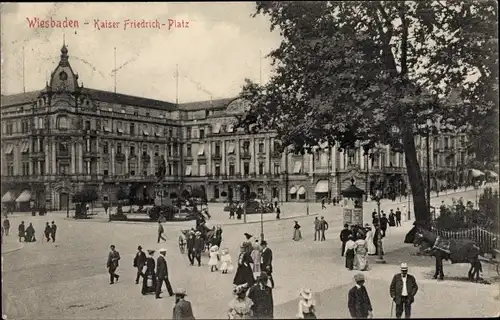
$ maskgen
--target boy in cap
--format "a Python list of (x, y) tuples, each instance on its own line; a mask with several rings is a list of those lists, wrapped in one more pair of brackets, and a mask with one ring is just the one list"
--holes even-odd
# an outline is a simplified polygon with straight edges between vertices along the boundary
[(173, 314), (172, 319), (189, 319), (194, 320), (195, 318), (193, 314), (192, 307), (190, 302), (185, 300), (185, 296), (187, 296), (186, 291), (185, 289), (179, 289), (175, 291), (175, 304), (173, 310)]
[(367, 292), (366, 288), (364, 287), (365, 279), (363, 274), (359, 273), (354, 276), (354, 278), (356, 285), (349, 290), (348, 297), (348, 308), (352, 318), (373, 318), (373, 311), (370, 299)]
[(408, 274), (408, 268), (407, 263), (401, 263), (401, 273), (396, 274), (393, 278), (390, 287), (390, 294), (392, 298), (396, 305), (396, 316), (398, 319), (401, 318), (403, 311), (403, 307), (405, 312), (405, 318), (411, 318), (411, 305), (414, 301), (414, 297), (418, 290), (418, 286), (414, 277)]

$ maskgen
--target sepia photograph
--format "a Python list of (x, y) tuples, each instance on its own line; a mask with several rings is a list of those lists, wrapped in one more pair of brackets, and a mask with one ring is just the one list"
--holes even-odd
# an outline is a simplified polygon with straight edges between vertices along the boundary
[(498, 2), (490, 0), (428, 0), (420, 1), (314, 1), (22, 3), (0, 3), (1, 89), (0, 119), (1, 197), (2, 319), (250, 319), (469, 318), (500, 317), (500, 270)]

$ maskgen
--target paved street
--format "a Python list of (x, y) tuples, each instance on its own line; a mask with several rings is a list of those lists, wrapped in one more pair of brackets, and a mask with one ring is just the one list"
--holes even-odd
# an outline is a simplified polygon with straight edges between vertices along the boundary
[[(22, 249), (2, 255), (3, 289), (3, 312), (11, 319), (57, 319), (80, 318), (136, 319), (170, 318), (173, 302), (166, 293), (163, 300), (155, 300), (153, 296), (142, 296), (138, 285), (134, 285), (135, 269), (131, 266), (136, 247), (140, 244), (146, 249), (165, 247), (172, 286), (186, 288), (197, 318), (226, 318), (227, 305), (231, 299), (232, 276), (209, 272), (208, 266), (190, 267), (186, 256), (180, 254), (177, 244), (179, 229), (191, 226), (194, 222), (165, 223), (168, 239), (166, 243), (156, 244), (156, 225), (152, 223), (132, 223), (124, 222), (100, 223), (105, 218), (83, 221), (67, 220), (63, 213), (51, 213), (46, 217), (16, 214), (10, 221), (15, 230), (20, 221), (33, 222), (39, 242), (26, 244)], [(277, 318), (291, 318), (296, 314), (298, 292), (301, 287), (309, 287), (317, 293), (319, 315), (323, 317), (347, 317), (346, 298), (353, 274), (343, 267), (344, 261), (339, 255), (340, 245), (338, 238), (342, 219), (341, 208), (330, 206), (324, 211), (319, 204), (310, 204), (310, 212), (323, 214), (330, 224), (326, 242), (313, 243), (313, 216), (296, 218), (303, 227), (304, 240), (300, 242), (291, 241), (293, 220), (274, 220), (274, 215), (266, 215), (264, 226), (267, 241), (273, 250), (276, 287), (274, 294)], [(435, 262), (427, 257), (415, 257), (411, 255), (416, 249), (402, 243), (404, 235), (411, 227), (411, 220), (399, 228), (391, 228), (384, 243), (388, 265), (371, 264), (372, 270), (366, 273), (368, 280), (367, 285), (377, 317), (387, 317), (390, 313), (390, 302), (388, 298), (388, 285), (393, 273), (399, 271), (397, 266), (403, 259), (410, 264), (410, 272), (416, 275), (421, 287), (414, 310), (414, 316), (491, 316), (498, 313), (497, 302), (492, 297), (498, 294), (498, 283), (491, 285), (474, 284), (456, 280), (438, 282), (431, 280), (428, 274)], [(245, 231), (258, 236), (260, 232), (260, 223), (224, 225), (223, 247), (228, 246), (234, 261)], [(118, 272), (122, 276), (117, 284), (110, 286), (105, 266), (109, 246), (113, 242), (123, 257)], [(58, 231), (56, 244), (41, 242), (44, 223), (56, 219)], [(443, 200), (451, 203), (452, 197), (475, 201), (475, 190), (432, 199), (435, 206)], [(465, 277), (469, 266), (445, 264), (445, 276)], [(228, 223), (227, 214), (214, 206), (211, 210), (213, 217), (212, 224)], [(285, 217), (299, 213), (305, 209), (305, 204), (284, 204)], [(367, 203), (365, 209), (365, 219), (370, 222), (374, 203)], [(387, 212), (401, 204), (384, 201), (381, 208)], [(456, 309), (442, 308), (443, 298), (457, 305)], [(261, 215), (252, 215), (248, 221), (258, 221)], [(493, 279), (491, 270), (486, 267), (485, 276)], [(11, 247), (15, 241), (12, 234), (8, 240)], [(208, 260), (205, 254), (204, 263)]]

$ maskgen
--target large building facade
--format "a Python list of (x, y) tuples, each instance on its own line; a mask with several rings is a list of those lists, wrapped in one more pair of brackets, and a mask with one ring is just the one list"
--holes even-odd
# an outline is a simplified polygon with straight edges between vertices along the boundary
[[(312, 154), (279, 153), (279, 142), (273, 133), (248, 134), (234, 127), (235, 116), (244, 112), (245, 102), (240, 99), (230, 99), (178, 104), (85, 88), (79, 82), (78, 76), (70, 66), (67, 48), (63, 45), (60, 62), (43, 90), (6, 96), (1, 99), (2, 160), (1, 164), (2, 202), (17, 201), (19, 206), (44, 206), (55, 211), (72, 207), (71, 196), (85, 187), (97, 188), (101, 201), (115, 201), (119, 189), (125, 188), (134, 198), (143, 200), (158, 197), (176, 197), (195, 188), (204, 189), (210, 201), (238, 200), (252, 192), (285, 201), (306, 201), (338, 196), (354, 177), (357, 186), (370, 192), (381, 182), (385, 192), (404, 193), (408, 188), (403, 154), (394, 152), (387, 146), (380, 146), (365, 156), (361, 148), (339, 151), (334, 147), (322, 146)], [(465, 135), (445, 134), (430, 138), (430, 156), (433, 188), (463, 180), (463, 166), (467, 157)], [(425, 166), (425, 139), (416, 136), (417, 153), (421, 167)], [(166, 166), (166, 175), (160, 183), (156, 175), (162, 161)]]

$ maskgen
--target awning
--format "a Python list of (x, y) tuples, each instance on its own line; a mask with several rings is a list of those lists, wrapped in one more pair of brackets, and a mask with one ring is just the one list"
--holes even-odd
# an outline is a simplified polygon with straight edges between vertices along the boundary
[(198, 151), (198, 155), (204, 155), (204, 146), (202, 143), (199, 147)]
[(484, 173), (476, 169), (471, 169), (470, 172), (473, 177), (479, 177), (485, 175)]
[(235, 145), (234, 143), (230, 143), (228, 147), (228, 154), (230, 154), (234, 153), (235, 149)]
[(316, 185), (315, 189), (315, 193), (328, 193), (329, 189), (329, 185), (328, 180), (319, 180)]
[(31, 192), (28, 190), (24, 190), (16, 200), (16, 202), (20, 203), (21, 202), (29, 202), (31, 199)]
[(12, 192), (11, 191), (7, 191), (2, 197), (1, 199), (1, 203), (12, 202), (15, 200), (15, 199)]
[(306, 189), (302, 186), (298, 189), (298, 195), (302, 195), (306, 193)]
[(300, 161), (296, 161), (294, 164), (294, 169), (293, 173), (296, 174), (300, 173), (301, 171), (302, 162)]
[(220, 123), (216, 123), (213, 129), (213, 133), (219, 133), (221, 128), (221, 124)]
[(11, 154), (13, 150), (13, 145), (11, 144), (10, 143), (7, 147), (6, 151), (4, 152), (7, 154)]
[(123, 133), (123, 129), (118, 128), (117, 131), (117, 133), (121, 133), (122, 134)]
[(23, 153), (27, 153), (29, 150), (29, 142), (25, 142), (22, 147), (22, 148), (21, 152)]
[(149, 132), (145, 130), (143, 130), (143, 135), (145, 136), (149, 136)]
[(192, 169), (191, 165), (187, 165), (189, 166), (186, 166), (185, 176), (186, 174), (186, 176), (190, 176), (191, 174)]
[(111, 129), (108, 127), (104, 127), (104, 132), (111, 132)]
[(155, 132), (155, 135), (156, 137), (160, 137), (161, 135), (159, 132)]
[(490, 176), (491, 177), (498, 177), (498, 174), (490, 170), (486, 170), (486, 171)]
[(298, 192), (297, 191), (296, 187), (292, 186), (289, 191), (290, 194), (294, 194)]
[(234, 125), (233, 124), (229, 124), (227, 127), (227, 132), (233, 132), (234, 130)]

